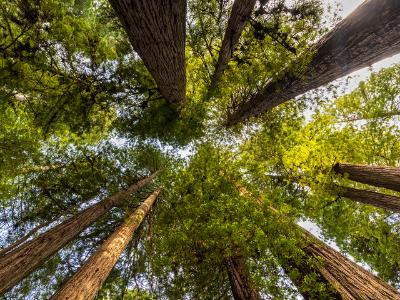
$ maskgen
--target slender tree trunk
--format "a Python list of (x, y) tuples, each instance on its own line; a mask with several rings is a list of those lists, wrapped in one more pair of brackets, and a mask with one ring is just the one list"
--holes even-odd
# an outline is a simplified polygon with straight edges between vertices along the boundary
[(161, 94), (168, 101), (173, 104), (178, 105), (182, 104), (185, 98), (186, 79), (185, 60), (185, 44), (186, 8), (187, 4), (186, 0), (109, 0), (122, 23), (134, 49), (139, 55), (155, 80)]
[(94, 299), (97, 293), (106, 279), (125, 248), (131, 239), (135, 230), (137, 229), (159, 195), (160, 190), (157, 190), (146, 199), (134, 213), (130, 215), (126, 221), (113, 233), (76, 273), (61, 287), (51, 299), (56, 300), (76, 299), (77, 300), (87, 300)]
[(392, 211), (396, 212), (400, 212), (400, 197), (393, 196), (371, 191), (352, 188), (344, 188), (340, 187), (339, 195), (358, 202), (367, 204), (386, 209)]
[(300, 67), (295, 67), (295, 72), (291, 71), (293, 67), (283, 71), (277, 79), (269, 83), (258, 93), (238, 107), (228, 118), (227, 125), (233, 125), (252, 116), (256, 116), (308, 91), (329, 83), (352, 72), (370, 65), (400, 52), (400, 2), (396, 0), (366, 0), (350, 15), (341, 22), (312, 48), (307, 53), (315, 53), (307, 67), (302, 67), (303, 63), (295, 63)]
[(258, 292), (252, 283), (246, 264), (244, 257), (230, 257), (226, 262), (226, 266), (233, 296), (234, 300), (262, 300)]
[(236, 45), (238, 42), (246, 22), (250, 17), (255, 5), (256, 0), (235, 0), (233, 4), (229, 20), (220, 51), (218, 60), (212, 80), (211, 85), (211, 89), (214, 88), (221, 79), (227, 64), (231, 58)]
[(359, 165), (343, 163), (338, 163), (332, 168), (336, 173), (344, 175), (348, 175), (348, 179), (362, 183), (368, 184), (373, 186), (386, 188), (400, 192), (400, 168), (396, 167), (368, 166), (370, 165)]
[(4, 293), (40, 266), (51, 256), (71, 241), (82, 231), (108, 212), (112, 208), (119, 205), (123, 200), (136, 191), (150, 182), (157, 174), (157, 172), (144, 179), (132, 185), (126, 190), (118, 192), (111, 196), (86, 209), (61, 223), (53, 228), (9, 252), (0, 258), (0, 294)]
[(309, 255), (315, 257), (321, 260), (321, 265), (319, 266), (319, 270), (326, 280), (330, 282), (337, 290), (343, 299), (348, 300), (372, 300), (376, 299), (385, 300), (400, 299), (400, 293), (394, 288), (376, 276), (360, 267), (332, 248), (322, 243), (307, 231), (303, 230), (304, 234), (304, 238), (308, 241), (308, 245), (303, 250)]

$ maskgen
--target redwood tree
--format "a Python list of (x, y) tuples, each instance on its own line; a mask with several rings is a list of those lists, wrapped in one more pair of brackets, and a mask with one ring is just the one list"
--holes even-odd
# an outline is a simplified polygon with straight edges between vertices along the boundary
[(186, 81), (185, 50), (186, 0), (169, 1), (165, 0), (109, 0), (122, 23), (134, 49), (139, 55), (157, 83), (160, 93), (171, 103), (177, 105), (182, 104), (185, 98)]
[(400, 168), (396, 167), (378, 166), (362, 165), (342, 163), (338, 163), (332, 168), (336, 173), (348, 176), (349, 179), (355, 181), (371, 185), (378, 187), (382, 187), (400, 192)]
[(40, 266), (52, 255), (58, 251), (71, 241), (82, 231), (108, 212), (112, 208), (119, 205), (130, 195), (150, 182), (157, 174), (157, 172), (132, 185), (126, 190), (120, 191), (109, 197), (89, 207), (77, 214), (31, 240), (21, 245), (0, 258), (0, 294), (8, 290)]
[(224, 37), (219, 54), (218, 60), (212, 80), (211, 85), (214, 88), (220, 80), (222, 76), (227, 64), (232, 56), (232, 54), (244, 28), (246, 22), (249, 18), (251, 14), (256, 3), (256, 0), (235, 0), (233, 4), (231, 12)]
[(339, 191), (339, 195), (358, 202), (368, 204), (385, 209), (396, 212), (400, 212), (400, 198), (395, 196), (388, 195), (372, 191), (367, 190), (363, 190), (347, 187), (348, 188), (343, 188)]
[(312, 59), (306, 67), (302, 67), (303, 63), (296, 62), (295, 72), (292, 67), (280, 73), (276, 80), (270, 82), (248, 100), (242, 103), (228, 118), (227, 125), (233, 125), (252, 116), (256, 116), (308, 91), (324, 85), (359, 69), (363, 68), (400, 52), (400, 4), (398, 0), (367, 0), (325, 36), (315, 45), (309, 49), (308, 53), (313, 53)]
[(233, 296), (235, 300), (262, 300), (258, 292), (255, 288), (251, 280), (251, 275), (250, 275), (246, 265), (246, 261), (244, 257), (240, 256), (236, 257), (231, 257), (226, 260), (226, 266)]
[(94, 299), (97, 293), (106, 279), (123, 251), (131, 239), (135, 231), (139, 226), (158, 197), (160, 190), (157, 190), (149, 196), (126, 220), (101, 246), (75, 274), (61, 287), (51, 299)]

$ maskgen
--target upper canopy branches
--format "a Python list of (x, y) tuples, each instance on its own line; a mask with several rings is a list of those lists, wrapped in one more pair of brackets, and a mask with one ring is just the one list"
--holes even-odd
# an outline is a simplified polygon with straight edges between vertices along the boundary
[[(288, 100), (337, 79), (361, 68), (369, 66), (374, 63), (400, 52), (400, 2), (396, 0), (367, 0), (350, 15), (341, 22), (329, 33), (309, 50), (315, 54), (305, 68), (297, 67), (284, 70), (276, 80), (269, 83), (260, 91), (247, 101), (242, 103), (228, 118), (227, 124), (232, 125), (252, 116), (256, 116), (275, 107)], [(298, 66), (304, 65), (300, 62)]]
[(178, 105), (182, 104), (185, 98), (186, 79), (185, 68), (185, 35), (186, 13), (186, 0), (178, 0), (174, 1), (162, 0), (148, 0), (144, 1), (124, 0), (110, 0), (128, 35), (132, 45), (135, 50), (139, 55), (157, 83), (160, 93), (165, 97), (167, 101), (173, 104)]

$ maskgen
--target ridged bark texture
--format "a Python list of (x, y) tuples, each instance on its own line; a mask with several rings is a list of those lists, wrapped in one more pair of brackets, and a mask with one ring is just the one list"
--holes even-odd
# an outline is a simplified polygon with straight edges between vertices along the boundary
[(258, 93), (242, 104), (228, 117), (227, 125), (233, 125), (252, 116), (256, 116), (275, 107), (284, 102), (311, 90), (329, 83), (352, 72), (370, 65), (400, 52), (400, 0), (367, 0), (308, 51), (314, 53), (313, 57), (307, 67), (296, 71), (283, 71), (277, 80), (269, 83)]
[(111, 196), (86, 209), (26, 243), (23, 244), (0, 258), (0, 294), (4, 293), (40, 266), (51, 256), (71, 241), (82, 231), (108, 212), (113, 207), (117, 206), (125, 199), (133, 193), (150, 182), (157, 174), (157, 172), (144, 179), (132, 185), (126, 190), (118, 192)]
[(94, 299), (97, 293), (106, 279), (132, 237), (134, 232), (139, 226), (158, 197), (160, 190), (157, 190), (146, 199), (126, 220), (101, 246), (88, 260), (56, 293), (51, 299), (56, 300), (87, 300)]
[(395, 212), (400, 212), (400, 198), (395, 196), (388, 195), (376, 192), (366, 190), (362, 190), (353, 188), (341, 188), (339, 195), (358, 202), (367, 204), (386, 209)]
[(250, 17), (255, 5), (256, 0), (235, 0), (233, 4), (229, 20), (228, 21), (227, 27), (222, 44), (219, 54), (218, 60), (212, 80), (211, 84), (211, 88), (214, 88), (221, 79), (224, 71), (228, 63), (232, 56), (232, 54), (244, 28), (246, 22)]
[(368, 184), (373, 186), (385, 188), (400, 192), (400, 168), (396, 167), (371, 166), (367, 165), (361, 165), (342, 163), (338, 163), (332, 168), (336, 173), (344, 175), (348, 175), (348, 179), (362, 183)]
[(183, 103), (185, 98), (186, 79), (185, 56), (185, 40), (186, 14), (187, 4), (186, 0), (109, 0), (122, 23), (134, 49), (139, 55), (156, 82), (161, 95), (168, 101), (177, 106)]
[(226, 266), (233, 296), (235, 300), (262, 300), (258, 292), (255, 288), (251, 280), (251, 276), (248, 271), (244, 257), (232, 257), (226, 260)]
[(376, 276), (360, 267), (355, 263), (351, 261), (341, 254), (330, 247), (320, 242), (312, 235), (303, 229), (305, 238), (311, 242), (303, 249), (307, 254), (318, 258), (322, 260), (319, 270), (328, 282), (329, 281), (337, 290), (343, 299), (348, 300), (387, 300), (400, 299), (400, 293), (388, 284)]

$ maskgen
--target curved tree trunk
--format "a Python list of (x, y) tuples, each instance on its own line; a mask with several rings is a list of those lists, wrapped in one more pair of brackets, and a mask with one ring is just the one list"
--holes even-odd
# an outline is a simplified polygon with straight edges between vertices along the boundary
[(118, 192), (107, 198), (86, 209), (26, 243), (7, 253), (0, 258), (0, 294), (5, 292), (11, 288), (21, 280), (43, 264), (47, 259), (71, 241), (82, 231), (108, 212), (112, 208), (119, 205), (125, 199), (133, 193), (150, 182), (156, 175), (157, 175), (157, 171), (150, 176), (132, 185), (126, 190)]
[(226, 260), (226, 266), (233, 296), (234, 300), (262, 300), (258, 292), (254, 287), (251, 280), (251, 276), (248, 271), (244, 257), (232, 257)]
[(395, 196), (388, 195), (371, 191), (352, 188), (341, 188), (341, 191), (339, 191), (339, 195), (347, 198), (354, 201), (367, 204), (386, 209), (392, 211), (396, 212), (400, 212), (400, 198)]
[(344, 175), (348, 175), (348, 179), (362, 183), (368, 184), (373, 186), (386, 188), (400, 192), (400, 168), (396, 167), (368, 166), (370, 165), (359, 165), (343, 163), (338, 163), (332, 168), (336, 173)]
[(222, 44), (219, 54), (218, 60), (213, 77), (211, 83), (211, 89), (214, 88), (221, 79), (227, 64), (231, 58), (236, 45), (238, 42), (245, 25), (245, 23), (250, 17), (256, 3), (256, 0), (235, 0), (233, 4), (229, 20), (228, 21), (227, 27)]
[(134, 49), (139, 55), (158, 85), (158, 89), (163, 97), (172, 104), (179, 105), (183, 103), (185, 98), (186, 79), (185, 56), (185, 42), (186, 12), (187, 4), (186, 0), (109, 0), (122, 23)]
[(256, 116), (308, 91), (324, 85), (359, 69), (363, 68), (400, 52), (400, 2), (396, 0), (366, 0), (351, 14), (341, 22), (312, 48), (308, 52), (315, 53), (307, 67), (301, 67), (303, 63), (297, 63), (302, 69), (297, 68), (296, 72), (284, 70), (277, 79), (269, 83), (258, 93), (244, 103), (228, 117), (227, 125), (233, 125), (252, 116)]
[(94, 299), (97, 293), (106, 279), (125, 248), (131, 239), (134, 232), (139, 226), (159, 195), (160, 190), (157, 190), (146, 199), (126, 220), (101, 246), (56, 293), (51, 299), (63, 300), (67, 299), (86, 300)]
[(371, 300), (378, 299), (383, 300), (400, 299), (400, 293), (394, 288), (376, 276), (360, 267), (332, 248), (322, 243), (306, 230), (302, 229), (304, 233), (304, 237), (309, 243), (303, 250), (309, 255), (317, 258), (321, 260), (321, 264), (319, 270), (326, 280), (331, 283), (341, 295), (342, 299), (351, 300)]

